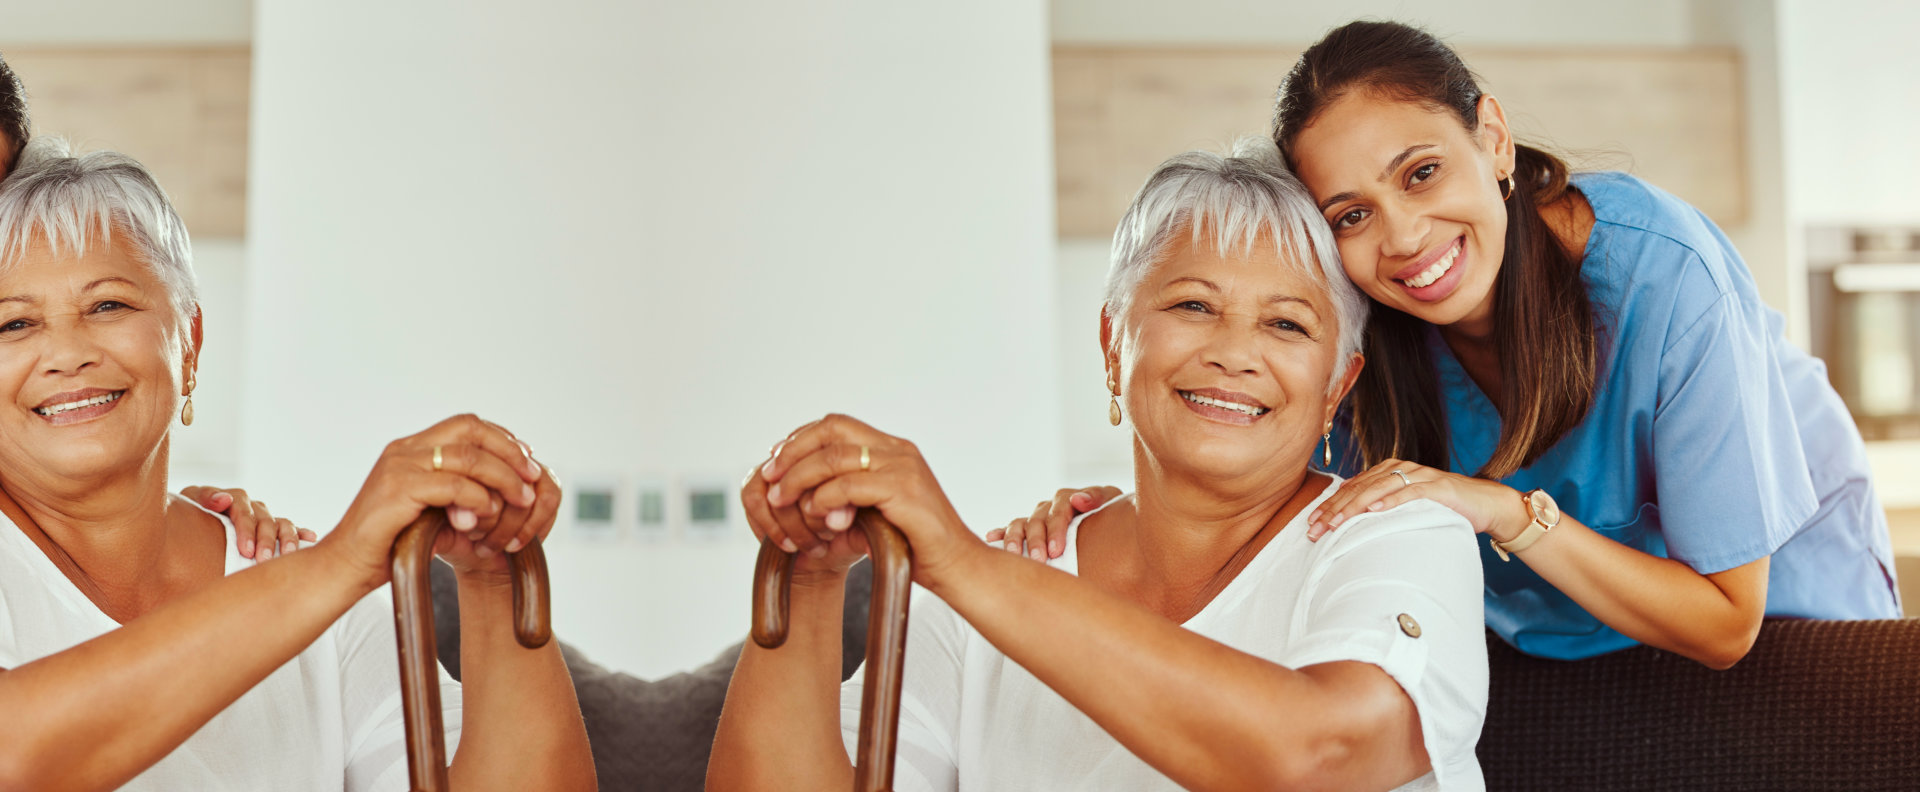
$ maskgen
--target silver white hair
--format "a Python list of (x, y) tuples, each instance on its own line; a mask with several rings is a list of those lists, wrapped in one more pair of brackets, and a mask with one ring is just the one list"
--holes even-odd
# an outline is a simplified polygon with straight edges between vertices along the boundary
[(1153, 264), (1165, 257), (1182, 231), (1190, 235), (1190, 244), (1201, 244), (1205, 231), (1212, 231), (1212, 248), (1223, 255), (1232, 253), (1236, 245), (1244, 254), (1263, 236), (1272, 237), (1283, 261), (1306, 268), (1309, 275), (1327, 286), (1337, 321), (1339, 361), (1332, 376), (1335, 384), (1343, 377), (1353, 354), (1360, 351), (1369, 309), (1368, 298), (1346, 277), (1330, 227), (1318, 211), (1308, 191), (1286, 167), (1276, 146), (1270, 139), (1249, 137), (1236, 141), (1229, 156), (1194, 150), (1168, 159), (1145, 183), (1115, 230), (1107, 288), (1108, 315), (1115, 318), (1124, 315)]
[(17, 166), (0, 185), (0, 268), (11, 268), (38, 239), (45, 239), (58, 255), (84, 255), (93, 244), (112, 244), (119, 239), (132, 246), (134, 255), (149, 267), (165, 287), (177, 319), (184, 323), (198, 314), (198, 294), (187, 229), (152, 174), (136, 160), (116, 152), (103, 151), (74, 156), (66, 141), (56, 138), (35, 138), (23, 149)]

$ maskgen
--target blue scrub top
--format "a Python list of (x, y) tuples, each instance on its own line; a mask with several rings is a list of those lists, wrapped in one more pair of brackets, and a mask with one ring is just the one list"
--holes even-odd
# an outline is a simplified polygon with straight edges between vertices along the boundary
[[(1533, 464), (1499, 480), (1521, 492), (1544, 488), (1573, 517), (1612, 540), (1710, 575), (1772, 555), (1766, 613), (1771, 617), (1854, 619), (1899, 617), (1888, 528), (1869, 476), (1862, 439), (1820, 362), (1784, 339), (1782, 316), (1762, 303), (1748, 268), (1725, 236), (1699, 210), (1626, 173), (1584, 173), (1572, 179), (1597, 216), (1581, 267), (1601, 330), (1600, 384), (1590, 414)], [(1481, 534), (1488, 627), (1524, 653), (1560, 659), (1584, 658), (1632, 646), (1637, 642), (1604, 625), (1530, 569), (1520, 557), (1502, 563)], [(1500, 415), (1433, 330), (1428, 338), (1446, 408), (1453, 471), (1470, 474), (1488, 461), (1499, 439)], [(1358, 454), (1343, 426), (1335, 439), (1347, 475), (1356, 472)]]

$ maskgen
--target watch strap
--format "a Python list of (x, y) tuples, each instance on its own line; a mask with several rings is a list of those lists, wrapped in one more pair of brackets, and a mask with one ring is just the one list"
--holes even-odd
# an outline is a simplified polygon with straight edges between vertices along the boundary
[(1511, 562), (1511, 554), (1516, 554), (1530, 547), (1553, 528), (1559, 522), (1560, 518), (1549, 497), (1549, 512), (1552, 522), (1542, 520), (1532, 499), (1533, 494), (1545, 495), (1543, 491), (1537, 489), (1521, 495), (1522, 503), (1528, 514), (1529, 522), (1525, 529), (1512, 540), (1507, 542), (1491, 540), (1491, 544), (1503, 562)]
[(1510, 542), (1503, 542), (1496, 540), (1491, 541), (1492, 546), (1503, 562), (1511, 562), (1511, 554), (1518, 553), (1530, 547), (1549, 531), (1547, 527), (1536, 519), (1530, 521), (1527, 527)]

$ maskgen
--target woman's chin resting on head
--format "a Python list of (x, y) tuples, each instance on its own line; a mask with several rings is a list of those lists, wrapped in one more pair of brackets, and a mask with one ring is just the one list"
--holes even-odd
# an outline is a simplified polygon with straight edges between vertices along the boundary
[(960, 519), (915, 445), (845, 416), (829, 416), (793, 431), (745, 481), (741, 499), (755, 534), (795, 553), (789, 639), (778, 651), (747, 645), (729, 690), (708, 775), (708, 789), (841, 789), (850, 783), (863, 675), (839, 682), (841, 605), (846, 570), (867, 548), (851, 522), (855, 509), (872, 508), (901, 530), (913, 551), (913, 579), (933, 595), (911, 608), (895, 782), (898, 789), (1480, 788), (1474, 753), (1488, 693), (1479, 567), (1471, 526), (1461, 516), (1425, 500), (1357, 517), (1328, 541), (1307, 542), (1305, 517), (1338, 480), (1309, 468), (1335, 409), (1364, 363), (1357, 352), (1367, 304), (1340, 272), (1325, 222), (1268, 143), (1248, 143), (1232, 158), (1193, 153), (1170, 160), (1144, 187), (1120, 228), (1099, 333), (1110, 388), (1133, 433), (1135, 491), (1072, 524), (1059, 557), (1045, 563), (987, 545)]
[[(441, 676), (453, 784), (460, 789), (592, 789), (595, 777), (576, 700), (556, 644), (523, 650), (513, 636), (511, 587), (504, 555), (550, 531), (561, 493), (553, 478), (507, 430), (471, 416), (456, 417), (387, 446), (340, 523), (315, 548), (255, 565), (244, 556), (221, 517), (166, 489), (171, 423), (189, 408), (203, 337), (185, 230), (158, 186), (137, 162), (108, 152), (72, 157), (58, 141), (34, 141), (0, 189), (0, 394), (0, 598), (0, 790), (406, 789), (407, 771), (391, 608), (373, 593), (386, 583), (395, 535), (429, 508), (447, 508), (458, 531), (441, 533), (438, 550), (458, 572), (466, 687)], [(255, 512), (243, 491), (194, 493), (197, 499)]]

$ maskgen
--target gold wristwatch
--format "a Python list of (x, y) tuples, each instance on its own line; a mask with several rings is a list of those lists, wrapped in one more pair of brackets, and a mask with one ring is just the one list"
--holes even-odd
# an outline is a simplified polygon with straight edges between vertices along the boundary
[(1554, 528), (1561, 521), (1561, 513), (1554, 499), (1542, 489), (1535, 489), (1520, 496), (1530, 516), (1530, 524), (1510, 542), (1490, 541), (1503, 563), (1511, 560), (1511, 554), (1525, 550)]

